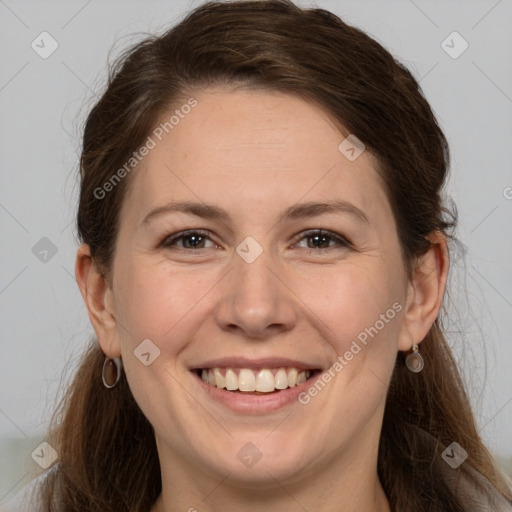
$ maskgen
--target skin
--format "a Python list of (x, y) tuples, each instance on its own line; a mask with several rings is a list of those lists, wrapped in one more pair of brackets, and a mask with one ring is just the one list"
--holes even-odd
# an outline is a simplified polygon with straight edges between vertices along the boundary
[[(398, 350), (407, 351), (426, 336), (441, 307), (448, 268), (447, 240), (440, 234), (431, 235), (432, 247), (417, 263), (413, 278), (407, 279), (392, 211), (369, 150), (351, 162), (337, 149), (344, 137), (321, 108), (290, 95), (269, 92), (210, 88), (194, 94), (199, 104), (155, 147), (130, 176), (131, 184), (122, 208), (111, 278), (100, 275), (85, 244), (78, 249), (75, 274), (101, 347), (108, 357), (122, 356), (124, 369), (135, 399), (154, 427), (162, 473), (162, 493), (151, 511), (279, 511), (391, 511), (375, 470), (386, 392)], [(252, 357), (283, 356), (310, 362), (319, 368), (328, 369), (366, 327), (372, 326), (396, 301), (403, 307), (307, 406), (297, 402), (279, 411), (257, 415), (237, 414), (210, 399), (188, 370), (209, 359), (233, 355)], [(346, 200), (364, 212), (368, 224), (349, 213), (326, 213), (308, 218), (278, 221), (279, 215), (289, 206), (308, 201), (323, 202), (331, 200)], [(141, 220), (153, 209), (172, 200), (206, 202), (226, 209), (231, 220), (207, 219), (184, 213), (169, 213), (144, 225)], [(235, 250), (248, 235), (254, 238), (264, 251), (254, 262), (248, 264)], [(161, 351), (152, 364), (145, 367), (132, 353), (148, 337)], [(165, 248), (159, 245), (169, 235), (191, 229), (207, 231), (209, 235), (194, 249), (194, 239), (184, 238)], [(236, 455), (248, 441), (256, 445), (263, 456), (252, 468), (244, 466)], [(323, 243), (301, 233), (310, 229), (325, 229), (348, 239), (352, 244), (347, 248), (331, 237)]]

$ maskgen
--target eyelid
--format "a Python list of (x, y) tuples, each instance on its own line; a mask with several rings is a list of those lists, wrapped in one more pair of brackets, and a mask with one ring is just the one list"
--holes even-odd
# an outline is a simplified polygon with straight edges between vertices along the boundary
[[(294, 245), (306, 238), (313, 235), (326, 236), (338, 242), (341, 247), (352, 248), (353, 246), (352, 242), (345, 236), (332, 231), (320, 228), (312, 228), (299, 232), (294, 240)], [(200, 229), (191, 229), (170, 234), (164, 237), (159, 246), (164, 248), (171, 247), (173, 243), (181, 239), (195, 234), (203, 236), (215, 244), (211, 237), (211, 232)], [(305, 248), (311, 251), (318, 252), (335, 249), (338, 248), (335, 246), (322, 249), (315, 249)], [(187, 251), (198, 252), (198, 249), (178, 248)]]
[[(313, 228), (301, 232), (296, 236), (297, 243), (309, 236), (317, 235), (320, 236), (326, 236), (338, 242), (342, 247), (352, 248), (353, 246), (352, 242), (346, 237), (333, 231), (328, 230), (319, 228)], [(323, 251), (335, 249), (338, 247), (331, 247), (324, 249), (307, 249), (313, 251)]]
[[(211, 232), (205, 230), (199, 229), (191, 229), (189, 230), (181, 231), (167, 235), (163, 239), (159, 245), (159, 246), (164, 248), (171, 247), (173, 243), (181, 239), (194, 234), (200, 235), (208, 239), (214, 243), (211, 239)], [(184, 248), (179, 248), (179, 249), (197, 252), (197, 250)]]

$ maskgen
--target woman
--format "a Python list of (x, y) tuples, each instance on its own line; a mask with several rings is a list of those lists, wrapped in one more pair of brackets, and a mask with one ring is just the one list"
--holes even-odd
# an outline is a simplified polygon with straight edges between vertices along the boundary
[(448, 144), (414, 77), (378, 43), (325, 10), (299, 8), (288, 0), (206, 3), (162, 36), (149, 38), (127, 51), (113, 70), (107, 90), (89, 114), (83, 136), (78, 231), (82, 243), (77, 252), (76, 277), (96, 333), (56, 418), (49, 439), (60, 457), (41, 482), (31, 510), (172, 512), (177, 511), (456, 511), (512, 511), (512, 491), (480, 439), (462, 382), (444, 337), (439, 316), (448, 276), (450, 238), (456, 220), (441, 200), (449, 162)]

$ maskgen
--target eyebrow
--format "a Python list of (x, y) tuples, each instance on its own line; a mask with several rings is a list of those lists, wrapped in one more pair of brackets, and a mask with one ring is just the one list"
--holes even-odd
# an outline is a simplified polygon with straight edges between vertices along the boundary
[[(371, 225), (370, 221), (365, 213), (354, 205), (344, 200), (335, 200), (324, 202), (306, 202), (293, 205), (286, 209), (278, 218), (278, 223), (287, 220), (294, 220), (318, 216), (323, 214), (336, 213), (347, 213), (352, 215), (367, 224)], [(187, 201), (171, 202), (153, 209), (145, 216), (140, 225), (146, 225), (151, 221), (173, 212), (178, 212), (191, 214), (202, 218), (219, 220), (223, 222), (229, 222), (231, 218), (228, 212), (222, 208), (210, 204)]]

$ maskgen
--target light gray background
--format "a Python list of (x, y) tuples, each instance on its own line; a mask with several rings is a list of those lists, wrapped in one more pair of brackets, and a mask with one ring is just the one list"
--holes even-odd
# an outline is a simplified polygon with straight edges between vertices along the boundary
[[(184, 12), (203, 1), (31, 1), (0, 0), (0, 37), (2, 46), (0, 74), (1, 148), (0, 224), (1, 232), (0, 298), (2, 334), (0, 364), (0, 500), (11, 497), (27, 480), (36, 467), (30, 456), (41, 440), (62, 384), (72, 375), (79, 354), (93, 332), (74, 277), (74, 219), (77, 196), (77, 168), (81, 123), (104, 83), (108, 53), (116, 41), (113, 55), (142, 36), (133, 33), (159, 31), (180, 19)], [(413, 71), (438, 117), (450, 143), (453, 157), (449, 193), (458, 204), (460, 219), (458, 234), (467, 251), (456, 251), (448, 307), (452, 315), (449, 337), (468, 381), (480, 431), (493, 453), (512, 457), (512, 262), (512, 172), (511, 168), (512, 124), (512, 0), (490, 1), (317, 1), (316, 5), (329, 9), (372, 35)], [(42, 59), (30, 46), (43, 30), (49, 32), (60, 46), (48, 59)], [(459, 58), (453, 60), (440, 45), (451, 32), (458, 31), (470, 46)], [(42, 237), (48, 237), (58, 249), (55, 255), (42, 263), (31, 250)], [(460, 41), (448, 42), (457, 49)]]

